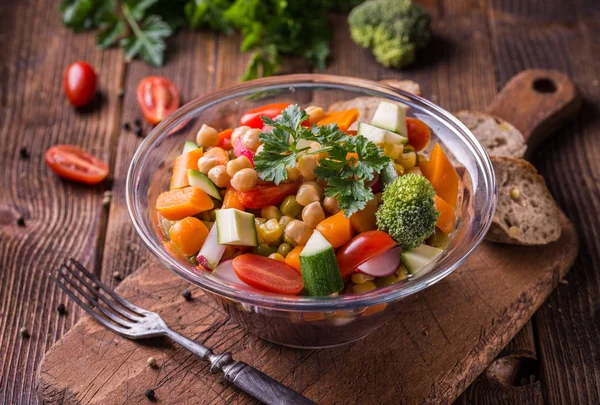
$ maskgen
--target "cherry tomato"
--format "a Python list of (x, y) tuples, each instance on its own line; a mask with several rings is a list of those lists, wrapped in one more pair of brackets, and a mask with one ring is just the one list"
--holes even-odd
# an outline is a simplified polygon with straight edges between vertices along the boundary
[(238, 192), (238, 197), (241, 203), (246, 207), (252, 209), (258, 209), (273, 205), (277, 205), (282, 202), (284, 198), (297, 192), (299, 187), (299, 182), (291, 182), (287, 183), (282, 183), (278, 185), (260, 185), (246, 192)]
[(273, 119), (280, 114), (284, 109), (290, 105), (289, 103), (275, 103), (255, 108), (247, 112), (241, 117), (240, 122), (240, 126), (248, 126), (252, 128), (263, 128), (263, 123), (260, 117), (262, 116), (266, 116)]
[(219, 136), (219, 141), (217, 145), (219, 147), (223, 149), (224, 150), (229, 150), (233, 148), (231, 141), (231, 136), (233, 131), (234, 130), (230, 128), (222, 131), (218, 134)]
[(415, 151), (420, 151), (424, 149), (429, 143), (431, 139), (431, 132), (428, 126), (422, 121), (411, 117), (407, 117), (407, 121), (408, 143), (414, 147)]
[(357, 267), (371, 258), (385, 252), (398, 244), (386, 233), (379, 230), (372, 230), (358, 234), (345, 245), (338, 250), (336, 257), (343, 279), (346, 280), (354, 273)]
[(69, 145), (56, 145), (47, 150), (45, 154), (45, 160), (50, 169), (63, 178), (88, 184), (96, 184), (102, 181), (109, 174), (109, 168), (107, 164), (90, 154), (75, 146)]
[(243, 254), (233, 259), (232, 265), (237, 276), (245, 283), (251, 286), (265, 291), (290, 295), (297, 295), (304, 287), (301, 275), (291, 266), (283, 262), (257, 255), (251, 254)]
[(180, 98), (178, 90), (172, 82), (166, 78), (158, 76), (150, 76), (141, 80), (137, 89), (137, 100), (146, 120), (152, 124), (158, 124), (174, 111), (180, 107)]
[(82, 107), (90, 103), (94, 98), (96, 94), (97, 78), (96, 74), (93, 69), (87, 62), (80, 61), (70, 65), (64, 72), (63, 83), (65, 93), (70, 103), (76, 107)]

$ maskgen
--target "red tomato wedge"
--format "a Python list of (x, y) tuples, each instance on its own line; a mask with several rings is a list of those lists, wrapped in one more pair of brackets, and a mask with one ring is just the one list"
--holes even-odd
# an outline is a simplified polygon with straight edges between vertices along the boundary
[(243, 114), (240, 120), (240, 126), (248, 126), (252, 128), (263, 128), (263, 123), (260, 117), (265, 116), (273, 119), (280, 114), (284, 109), (290, 105), (289, 103), (276, 103), (263, 106), (250, 110)]
[(180, 106), (180, 98), (178, 90), (172, 82), (166, 78), (158, 76), (150, 76), (141, 80), (137, 89), (137, 100), (146, 120), (152, 124), (158, 124)]
[(47, 150), (45, 154), (45, 160), (50, 169), (63, 178), (70, 180), (88, 184), (96, 184), (105, 179), (109, 172), (109, 166), (99, 159), (79, 148), (71, 145), (56, 145)]
[(246, 207), (252, 209), (258, 209), (273, 205), (277, 205), (282, 202), (284, 198), (297, 192), (300, 185), (300, 182), (292, 182), (288, 183), (282, 183), (278, 185), (268, 185), (266, 186), (260, 185), (246, 192), (238, 192), (238, 197), (241, 203)]
[(407, 117), (407, 122), (408, 142), (417, 152), (422, 150), (427, 147), (431, 139), (431, 132), (429, 127), (422, 121), (411, 117)]
[(245, 283), (253, 287), (270, 292), (289, 295), (297, 295), (304, 287), (301, 275), (291, 266), (283, 262), (252, 254), (244, 254), (234, 258), (232, 264), (236, 275)]
[(219, 140), (217, 146), (218, 147), (222, 148), (224, 150), (229, 150), (233, 148), (231, 141), (231, 136), (233, 132), (233, 129), (229, 128), (219, 132)]
[(87, 62), (79, 61), (69, 66), (64, 73), (63, 79), (64, 91), (70, 103), (76, 107), (82, 107), (90, 103), (96, 95), (97, 77), (93, 69)]
[(357, 267), (371, 258), (383, 253), (397, 245), (397, 243), (385, 232), (378, 230), (372, 230), (358, 234), (338, 250), (336, 256), (343, 279), (346, 280), (354, 273)]

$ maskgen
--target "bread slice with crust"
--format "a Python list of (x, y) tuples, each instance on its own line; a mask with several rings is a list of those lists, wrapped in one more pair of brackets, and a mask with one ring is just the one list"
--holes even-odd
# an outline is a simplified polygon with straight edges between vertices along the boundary
[(511, 124), (506, 121), (492, 115), (471, 111), (460, 111), (456, 115), (459, 120), (469, 129), (484, 147), (490, 156), (505, 156), (509, 157), (522, 158), (525, 154), (527, 147), (523, 134)]
[(486, 236), (486, 240), (494, 242), (522, 245), (542, 245), (558, 240), (561, 234), (560, 210), (550, 193), (543, 178), (538, 173), (534, 166), (525, 160), (507, 157), (491, 157), (498, 186), (498, 203), (491, 227)]

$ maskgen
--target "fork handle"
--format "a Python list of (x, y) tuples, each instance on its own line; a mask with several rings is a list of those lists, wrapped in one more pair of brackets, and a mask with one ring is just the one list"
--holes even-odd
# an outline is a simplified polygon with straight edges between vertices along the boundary
[(262, 372), (243, 362), (239, 361), (233, 361), (223, 367), (224, 377), (230, 382), (248, 394), (265, 404), (274, 405), (316, 405), (315, 403), (288, 387), (275, 380)]

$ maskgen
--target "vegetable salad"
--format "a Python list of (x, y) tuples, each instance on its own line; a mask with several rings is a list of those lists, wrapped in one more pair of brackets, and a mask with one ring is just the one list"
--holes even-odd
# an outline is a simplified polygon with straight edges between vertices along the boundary
[(428, 159), (420, 153), (430, 142), (432, 132), (423, 121), (405, 116), (404, 106), (382, 101), (370, 122), (359, 122), (356, 132), (348, 128), (360, 118), (356, 109), (326, 113), (320, 106), (302, 107), (285, 103), (267, 105), (247, 112), (240, 119), (240, 127), (219, 129), (204, 124), (197, 133), (195, 142), (186, 142), (181, 155), (175, 158), (170, 188), (158, 197), (156, 207), (171, 250), (187, 257), (201, 271), (205, 271), (242, 289), (292, 295), (326, 296), (347, 293), (363, 293), (398, 282), (430, 266), (443, 251), (455, 226), (455, 209), (458, 197), (459, 175), (441, 147), (435, 143)]

